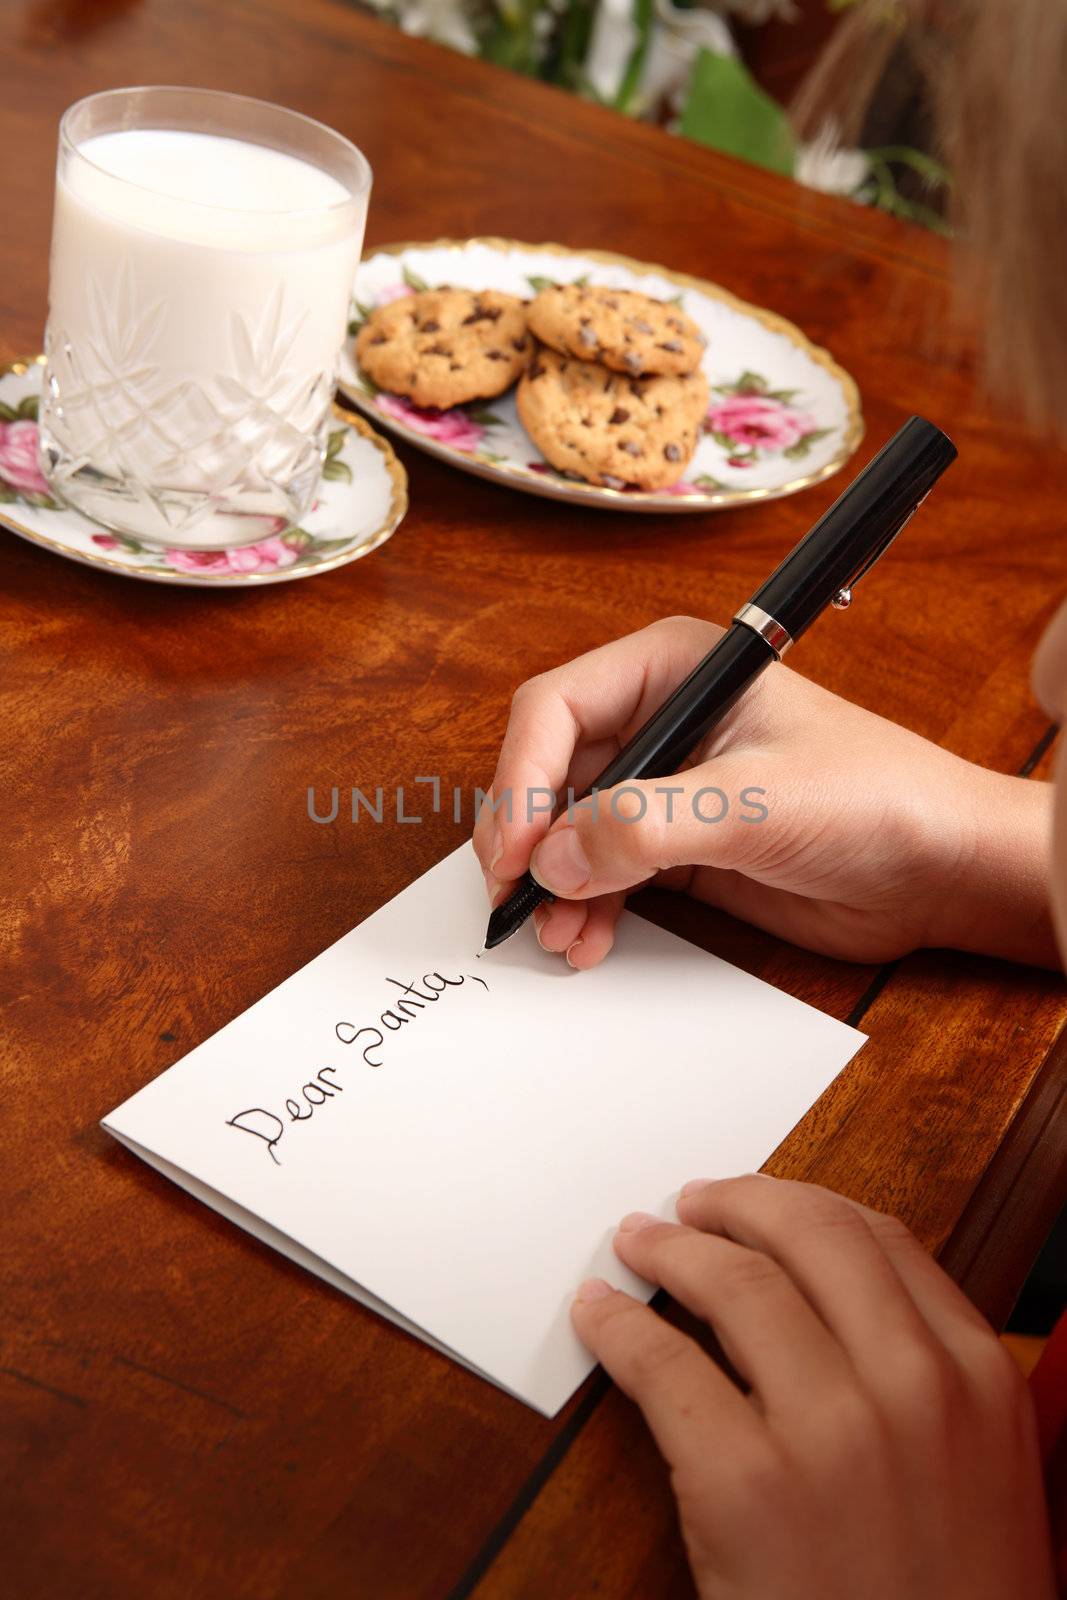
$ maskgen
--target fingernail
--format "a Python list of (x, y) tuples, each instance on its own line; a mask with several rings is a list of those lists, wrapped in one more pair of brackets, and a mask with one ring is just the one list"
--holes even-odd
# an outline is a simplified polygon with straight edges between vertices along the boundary
[(483, 877), (491, 909), (495, 909), (498, 903), (504, 898), (506, 891), (506, 886), (500, 882), (491, 872), (483, 870)]
[(713, 1180), (703, 1179), (697, 1179), (686, 1182), (679, 1191), (679, 1198), (687, 1198), (699, 1192), (709, 1186)]
[(491, 856), (489, 864), (489, 870), (494, 872), (505, 851), (500, 826), (495, 824), (493, 833), (491, 847)]
[(629, 1214), (622, 1219), (618, 1226), (618, 1232), (629, 1233), (639, 1231), (651, 1226), (661, 1224), (663, 1219), (657, 1216), (644, 1212), (638, 1211)]
[(537, 882), (554, 893), (566, 895), (582, 887), (589, 881), (591, 870), (576, 829), (571, 826), (566, 826), (548, 835), (533, 852), (530, 869)]
[(567, 963), (576, 970), (575, 963), (572, 959), (573, 954), (581, 947), (584, 941), (580, 938), (572, 943), (567, 949), (566, 954)]
[(595, 1278), (584, 1281), (576, 1291), (575, 1300), (582, 1302), (589, 1302), (603, 1299), (614, 1292), (612, 1286), (602, 1279)]
[(537, 939), (542, 948), (545, 948), (543, 944), (542, 935), (544, 929), (547, 921), (549, 912), (547, 907), (543, 906), (536, 908), (533, 914), (533, 920)]

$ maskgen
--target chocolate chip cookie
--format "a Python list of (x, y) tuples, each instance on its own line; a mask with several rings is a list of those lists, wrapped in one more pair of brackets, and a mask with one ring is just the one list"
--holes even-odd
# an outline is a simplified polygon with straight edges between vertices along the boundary
[(508, 388), (526, 365), (533, 343), (526, 326), (526, 303), (516, 297), (493, 290), (438, 289), (401, 298), (373, 311), (356, 338), (356, 355), (361, 367), (380, 388), (409, 398), (416, 406), (446, 409), (472, 400), (493, 398)]
[(628, 377), (595, 362), (572, 359), (544, 346), (537, 347), (518, 388), (517, 409), (524, 428), (549, 462), (558, 469), (598, 485), (619, 489), (631, 484), (645, 490), (665, 489), (681, 479), (696, 446), (710, 394), (704, 373)]
[(539, 293), (528, 309), (529, 326), (538, 339), (558, 352), (585, 361), (596, 362), (627, 375), (693, 373), (700, 363), (705, 343), (695, 323), (678, 307), (632, 291), (573, 284), (546, 288)]

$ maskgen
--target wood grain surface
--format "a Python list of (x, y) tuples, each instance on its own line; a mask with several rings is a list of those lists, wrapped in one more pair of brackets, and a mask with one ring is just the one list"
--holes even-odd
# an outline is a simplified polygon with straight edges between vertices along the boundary
[[(3, 533), (0, 639), (5, 811), (3, 1281), (0, 1438), (5, 1589), (15, 1598), (458, 1600), (668, 1598), (691, 1593), (664, 1473), (634, 1411), (597, 1376), (549, 1423), (246, 1237), (107, 1140), (97, 1119), (310, 958), (458, 843), (463, 830), (438, 816), (417, 827), (317, 826), (306, 815), (307, 786), (401, 784), (429, 771), (469, 792), (490, 775), (511, 692), (528, 675), (666, 613), (727, 617), (842, 488), (841, 478), (767, 507), (682, 519), (598, 514), (521, 496), (407, 451), (413, 509), (393, 541), (366, 561), (291, 587), (224, 593), (162, 589), (77, 567)], [(847, 613), (826, 618), (795, 653), (797, 670), (967, 756), (1009, 772), (1047, 768), (1050, 729), (1028, 693), (1028, 656), (1067, 583), (1059, 467), (976, 387), (973, 335), (950, 338), (950, 268), (942, 241), (394, 32), (333, 0), (9, 0), (0, 73), (4, 270), (0, 277), (0, 359), (41, 347), (56, 119), (73, 98), (120, 83), (189, 82), (273, 99), (328, 121), (362, 145), (376, 172), (367, 243), (481, 232), (613, 249), (700, 274), (794, 319), (859, 380), (869, 430), (857, 466), (915, 409), (950, 429), (961, 459)], [(1004, 964), (930, 952), (881, 970), (818, 958), (662, 894), (643, 897), (646, 913), (871, 1035), (867, 1047), (772, 1159), (772, 1171), (817, 1180), (900, 1215), (1002, 1314), (1038, 1241), (997, 1221), (1052, 1214), (1066, 1179), (1060, 979)]]

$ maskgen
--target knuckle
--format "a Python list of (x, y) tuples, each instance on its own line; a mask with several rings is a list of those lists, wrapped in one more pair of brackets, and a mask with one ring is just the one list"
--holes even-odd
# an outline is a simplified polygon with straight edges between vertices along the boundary
[(894, 1355), (888, 1376), (891, 1401), (902, 1421), (925, 1433), (942, 1433), (958, 1412), (965, 1390), (961, 1372), (945, 1348), (931, 1340), (912, 1339), (902, 1343)]
[(677, 1335), (663, 1323), (661, 1330), (635, 1344), (630, 1354), (627, 1373), (634, 1392), (641, 1392), (666, 1386), (680, 1379), (688, 1364), (689, 1348), (684, 1336)]
[(770, 1437), (765, 1436), (740, 1451), (731, 1465), (731, 1485), (738, 1499), (742, 1504), (761, 1506), (778, 1503), (783, 1487), (793, 1478), (785, 1452)]
[(869, 1234), (869, 1228), (863, 1217), (843, 1197), (823, 1188), (798, 1184), (791, 1198), (794, 1209), (792, 1221), (805, 1227), (839, 1234), (846, 1238), (857, 1238)]
[(863, 1219), (887, 1253), (906, 1251), (922, 1248), (911, 1231), (897, 1216), (870, 1210)]
[(532, 698), (536, 698), (543, 688), (547, 674), (538, 674), (524, 681), (514, 690), (511, 703), (513, 707), (522, 707)]
[(973, 1346), (967, 1351), (966, 1364), (968, 1376), (974, 1388), (997, 1410), (1007, 1414), (1015, 1411), (1028, 1400), (1029, 1388), (1021, 1370), (991, 1329), (988, 1333), (980, 1332), (976, 1335)]
[(720, 1294), (729, 1300), (767, 1294), (780, 1288), (784, 1280), (782, 1269), (769, 1257), (757, 1251), (739, 1247), (725, 1256), (717, 1272), (717, 1287)]

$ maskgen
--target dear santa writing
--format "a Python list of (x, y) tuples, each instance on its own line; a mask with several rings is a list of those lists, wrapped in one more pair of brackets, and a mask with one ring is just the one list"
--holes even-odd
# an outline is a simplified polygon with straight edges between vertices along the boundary
[[(430, 1006), (435, 1005), (451, 990), (470, 982), (489, 988), (484, 979), (470, 973), (448, 978), (436, 971), (422, 976), (417, 985), (414, 979), (406, 983), (391, 977), (384, 981), (402, 991), (391, 1006), (380, 1012), (374, 1025), (339, 1021), (333, 1032), (343, 1046), (359, 1046), (359, 1056), (368, 1068), (378, 1069), (385, 1064), (389, 1036), (416, 1022)], [(292, 1096), (284, 1100), (285, 1117), (263, 1106), (248, 1107), (225, 1121), (226, 1125), (260, 1140), (274, 1164), (282, 1165), (277, 1146), (290, 1125), (310, 1122), (316, 1111), (344, 1092), (344, 1084), (340, 1080), (350, 1062), (344, 1066), (324, 1065)]]

